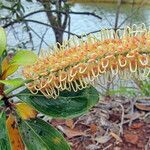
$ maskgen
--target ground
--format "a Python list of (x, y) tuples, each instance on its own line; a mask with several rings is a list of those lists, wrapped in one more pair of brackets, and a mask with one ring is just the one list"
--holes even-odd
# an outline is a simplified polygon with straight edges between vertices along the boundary
[(99, 103), (86, 114), (77, 118), (73, 119), (65, 120), (60, 120), (53, 119), (49, 122), (63, 133), (65, 137), (71, 145), (73, 150), (150, 150), (150, 103), (149, 99), (144, 97), (138, 98), (127, 98), (120, 96), (113, 97), (106, 97), (102, 99)]

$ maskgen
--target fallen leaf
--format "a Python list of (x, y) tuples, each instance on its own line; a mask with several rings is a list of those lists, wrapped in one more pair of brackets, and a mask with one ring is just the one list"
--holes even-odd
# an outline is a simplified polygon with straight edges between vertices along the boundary
[(141, 110), (146, 111), (150, 111), (150, 105), (138, 103), (135, 103), (135, 107)]
[(143, 115), (138, 112), (136, 112), (131, 114), (127, 114), (123, 117), (131, 120), (136, 120), (134, 119), (141, 117), (139, 116)]
[(129, 134), (125, 134), (124, 137), (126, 141), (133, 144), (137, 144), (139, 138), (138, 135)]
[(103, 135), (105, 136), (96, 137), (95, 139), (98, 143), (103, 144), (107, 142), (111, 139), (110, 135)]
[(7, 128), (9, 137), (11, 144), (12, 150), (25, 150), (25, 147), (24, 146), (20, 135), (16, 124), (15, 117), (12, 115), (10, 115), (7, 120), (6, 123)]
[[(145, 145), (143, 144), (145, 143), (139, 142), (138, 141), (137, 147), (141, 149), (144, 149)], [(146, 150), (146, 147), (145, 149)]]
[(129, 127), (133, 129), (138, 129), (142, 127), (144, 124), (145, 123), (140, 122), (138, 123), (134, 123)]
[(144, 121), (145, 123), (150, 124), (150, 114), (146, 116), (145, 115)]
[(97, 129), (97, 125), (95, 124), (91, 124), (90, 127), (90, 129), (92, 133), (96, 133)]
[(117, 150), (121, 150), (121, 147), (115, 147), (112, 149)]
[(75, 129), (71, 129), (67, 127), (63, 126), (59, 126), (61, 125), (57, 126), (57, 128), (65, 134), (68, 138), (72, 138), (78, 136), (85, 136), (87, 135), (83, 132)]
[(74, 123), (73, 119), (69, 119), (65, 120), (66, 127), (67, 126), (72, 129), (74, 128)]
[(122, 139), (116, 134), (112, 132), (111, 131), (110, 135), (115, 138), (118, 142), (122, 142)]
[(56, 127), (57, 126), (61, 125), (65, 125), (65, 120), (63, 119), (52, 119), (51, 122), (52, 125)]
[(93, 144), (91, 144), (87, 146), (86, 149), (87, 150), (96, 150), (100, 149), (100, 146)]

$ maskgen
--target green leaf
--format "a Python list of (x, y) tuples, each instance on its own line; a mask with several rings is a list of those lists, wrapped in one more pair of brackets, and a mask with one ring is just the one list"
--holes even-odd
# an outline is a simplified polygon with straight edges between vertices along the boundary
[[(19, 88), (25, 85), (25, 83), (31, 82), (31, 80), (24, 80), (20, 78), (19, 77), (17, 82), (17, 79), (7, 80), (6, 79), (6, 83), (4, 80), (0, 80), (1, 83), (2, 81), (4, 85), (4, 83), (11, 86), (12, 87), (10, 87), (3, 92), (6, 94), (6, 95)], [(10, 82), (9, 83), (9, 81), (10, 81)]]
[(5, 30), (1, 27), (0, 28), (0, 57), (6, 49), (6, 45), (7, 39), (6, 38), (6, 34)]
[(141, 85), (140, 90), (142, 91), (140, 91), (143, 96), (150, 96), (150, 81), (149, 80), (147, 81), (146, 79), (145, 81), (141, 81)]
[(132, 97), (136, 95), (136, 90), (131, 88), (125, 87), (121, 87), (118, 89), (110, 90), (108, 94), (112, 95), (121, 94), (119, 95), (124, 95)]
[(62, 118), (69, 118), (78, 116), (86, 112), (99, 101), (99, 97), (98, 93), (95, 88), (91, 87), (90, 87), (77, 92), (71, 92), (65, 91), (59, 94), (61, 95), (56, 99), (48, 99), (40, 93), (39, 93), (35, 95), (31, 94), (30, 91), (26, 90), (23, 91), (17, 95), (18, 98), (23, 101), (27, 103), (33, 107), (40, 112), (42, 112), (42, 113), (53, 117)]
[(21, 50), (17, 52), (13, 58), (11, 62), (13, 64), (21, 65), (25, 66), (26, 65), (30, 65), (34, 63), (37, 59), (37, 55), (31, 51), (25, 50)]
[(40, 119), (37, 118), (37, 119), (28, 120), (28, 121), (21, 120), (20, 124), (19, 122), (19, 127), (20, 133), (25, 144), (28, 150), (70, 150), (70, 148), (68, 144), (61, 134), (53, 127), (49, 124)]
[(21, 78), (15, 78), (17, 79), (5, 80), (0, 80), (0, 84), (1, 83), (8, 86), (16, 86), (17, 87), (23, 84), (24, 82), (25, 81)]
[(0, 101), (0, 105), (1, 107), (4, 103), (1, 99)]
[(1, 113), (0, 114), (0, 150), (10, 150), (11, 149), (10, 146), (9, 138), (8, 138), (6, 126), (6, 116), (4, 112), (3, 112)]

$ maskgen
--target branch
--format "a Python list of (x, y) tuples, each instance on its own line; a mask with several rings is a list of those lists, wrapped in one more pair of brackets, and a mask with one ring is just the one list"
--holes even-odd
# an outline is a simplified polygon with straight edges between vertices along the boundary
[(68, 33), (69, 31), (68, 36), (68, 41), (70, 39), (70, 35), (71, 27), (71, 18), (69, 14), (68, 21)]
[(68, 11), (65, 15), (64, 21), (62, 25), (62, 28), (65, 29), (67, 24), (69, 13)]
[[(17, 23), (21, 23), (23, 21), (37, 23), (43, 25), (48, 26), (57, 30), (63, 31), (64, 33), (68, 33), (68, 34), (77, 36), (79, 38), (83, 37), (80, 35), (78, 35), (69, 31), (65, 31), (65, 30), (49, 24), (34, 20), (26, 19), (24, 19), (35, 14), (43, 12), (51, 12), (51, 13), (55, 12), (55, 13), (59, 12), (65, 15), (66, 16), (69, 14), (85, 15), (90, 15), (95, 17), (99, 19), (103, 19), (102, 18), (94, 13), (86, 12), (72, 12), (74, 11), (68, 12), (53, 10), (37, 10), (39, 11), (35, 11), (28, 14), (24, 16), (19, 20), (14, 20), (12, 21), (7, 24), (3, 25), (3, 29), (4, 28), (10, 27), (9, 26), (14, 24)], [(95, 33), (99, 31), (98, 29), (97, 31), (94, 31), (87, 34), (94, 33)], [(63, 25), (67, 24), (66, 23), (66, 21), (65, 21)]]
[[(47, 10), (43, 9), (45, 10), (40, 10), (32, 12), (24, 16), (24, 18), (25, 18), (38, 13), (45, 12), (58, 13), (58, 12), (66, 15), (67, 14), (66, 12), (62, 11), (54, 10)], [(101, 20), (103, 18), (97, 15), (93, 12), (79, 12), (69, 11), (68, 13), (71, 14), (84, 15), (90, 15), (95, 17)]]
[(65, 33), (71, 33), (69, 34), (74, 35), (80, 38), (81, 36), (71, 32), (69, 32), (60, 28), (53, 26), (52, 26), (49, 24), (45, 23), (35, 20), (25, 19), (25, 21), (29, 22), (36, 23), (50, 27), (54, 27), (53, 28), (64, 32)]
[(70, 11), (69, 14), (73, 14), (84, 15), (90, 15), (95, 17), (101, 20), (103, 18), (97, 15), (93, 12), (76, 12)]
[[(63, 31), (65, 32), (63, 33), (71, 33), (69, 34), (74, 35), (80, 38), (80, 35), (78, 35), (74, 33), (66, 31), (64, 31), (64, 30), (59, 28), (55, 26), (51, 26), (50, 24), (41, 22), (36, 20), (26, 19), (24, 19), (24, 21), (29, 22), (36, 23), (50, 27), (52, 27), (58, 30)], [(15, 20), (11, 22), (2, 26), (4, 28), (10, 27), (9, 26), (14, 24), (17, 23), (21, 23), (21, 21)]]
[[(30, 30), (40, 39), (42, 39), (42, 38), (34, 29), (30, 27)], [(48, 47), (49, 45), (43, 38), (43, 41)]]

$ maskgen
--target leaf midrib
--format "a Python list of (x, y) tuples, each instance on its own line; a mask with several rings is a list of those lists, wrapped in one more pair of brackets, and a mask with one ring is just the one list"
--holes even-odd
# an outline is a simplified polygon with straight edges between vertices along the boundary
[(48, 150), (49, 147), (47, 147), (47, 143), (44, 143), (46, 142), (42, 140), (42, 139), (34, 130), (27, 122), (28, 121), (23, 121), (33, 132), (43, 143), (46, 147), (47, 149)]
[[(58, 98), (66, 98), (64, 99), (69, 98), (75, 98), (84, 97), (88, 95), (89, 96), (93, 95), (91, 96), (98, 96), (96, 94), (92, 95), (94, 94), (89, 94), (89, 93), (86, 95), (72, 96), (65, 96), (67, 97), (63, 96), (59, 96)], [(29, 93), (30, 94), (23, 93), (25, 94), (21, 93), (23, 94), (17, 94), (17, 96), (25, 96), (36, 97), (34, 96), (38, 97), (42, 97), (46, 98), (45, 96), (37, 94), (33, 95)], [(49, 98), (47, 98), (47, 99), (48, 99)]]

